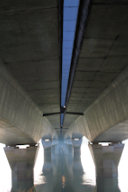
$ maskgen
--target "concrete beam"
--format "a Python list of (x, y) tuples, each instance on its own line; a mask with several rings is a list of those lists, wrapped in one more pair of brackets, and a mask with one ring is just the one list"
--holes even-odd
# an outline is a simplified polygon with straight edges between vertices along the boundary
[(127, 138), (128, 138), (128, 115), (127, 117), (128, 111), (128, 67), (127, 69), (121, 73), (115, 81), (113, 81), (111, 85), (102, 93), (100, 97), (98, 97), (92, 105), (84, 112), (84, 116), (80, 117), (71, 125), (69, 130), (66, 134), (71, 135), (71, 133), (78, 132), (86, 136), (89, 140), (93, 142), (106, 141), (111, 141), (116, 142), (121, 141)]
[(1, 60), (0, 62), (0, 142), (4, 143), (8, 145), (25, 144), (37, 143), (42, 136), (46, 134), (52, 133), (52, 127), (48, 120), (47, 119), (42, 117), (42, 113), (33, 102), (21, 88), (15, 80), (9, 73), (2, 64)]

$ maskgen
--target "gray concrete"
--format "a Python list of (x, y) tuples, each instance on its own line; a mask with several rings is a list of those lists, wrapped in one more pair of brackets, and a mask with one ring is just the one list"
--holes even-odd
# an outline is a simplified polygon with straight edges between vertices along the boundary
[(52, 127), (48, 120), (47, 119), (42, 117), (42, 113), (37, 107), (34, 103), (21, 88), (15, 80), (8, 72), (3, 66), (1, 60), (0, 62), (0, 114), (0, 142), (4, 143), (8, 145), (23, 144), (37, 143), (42, 136), (49, 133), (52, 133)]
[[(54, 133), (52, 128), (60, 128), (60, 115), (48, 116), (48, 120), (42, 117), (42, 113), (60, 112), (60, 65), (59, 60), (60, 56), (59, 49), (58, 2), (55, 0), (49, 0), (46, 2), (43, 0), (31, 1), (27, 0), (25, 3), (21, 1), (12, 0), (11, 3), (7, 0), (2, 0), (0, 7), (0, 23), (1, 27), (0, 32), (0, 57), (1, 61), (11, 73), (27, 93), (31, 97), (32, 101), (21, 90), (16, 82), (10, 77), (3, 72), (3, 66), (1, 73), (1, 88), (0, 107), (1, 111), (0, 118), (0, 141), (9, 145), (32, 143), (37, 143), (40, 138), (45, 134)], [(76, 70), (70, 98), (67, 108), (67, 112), (83, 112), (85, 116), (73, 115), (65, 115), (64, 122), (64, 128), (71, 128), (67, 134), (71, 135), (75, 132), (84, 135), (91, 141), (119, 141), (128, 138), (127, 119), (128, 108), (127, 103), (128, 94), (127, 93), (127, 78), (128, 70), (126, 70), (125, 78), (121, 80), (114, 81), (127, 66), (128, 58), (128, 40), (127, 36), (128, 32), (128, 14), (127, 10), (128, 4), (125, 0), (112, 1), (102, 0), (94, 0), (91, 4), (86, 28), (84, 34), (83, 41)], [(5, 75), (6, 79), (2, 79), (3, 75)], [(102, 92), (109, 87), (104, 93)]]
[(50, 135), (45, 135), (45, 136), (41, 138), (43, 139), (41, 139), (44, 150), (44, 163), (47, 162), (51, 162), (51, 155), (52, 141), (52, 136)]
[(49, 142), (47, 141), (48, 142), (43, 141), (42, 142), (44, 149), (44, 161), (43, 170), (42, 168), (43, 175), (47, 175), (47, 174), (51, 175), (52, 173), (52, 166), (51, 159), (52, 161), (51, 157), (52, 143), (50, 140)]
[(81, 153), (81, 147), (82, 141), (82, 137), (77, 137), (73, 136), (72, 139), (72, 143), (73, 149), (74, 155), (73, 153), (74, 157), (74, 161), (80, 161)]
[(34, 183), (33, 170), (37, 153), (38, 149), (38, 147), (34, 146), (33, 147), (29, 147), (25, 149), (21, 149), (13, 147), (8, 147), (4, 148), (8, 161), (12, 170), (12, 190), (10, 191), (14, 192), (27, 191), (34, 189)]
[[(24, 1), (20, 0), (12, 0), (11, 2), (7, 0), (1, 0), (0, 7), (0, 58), (15, 78), (19, 83), (41, 110), (42, 114), (45, 113), (60, 111), (60, 99), (59, 62), (59, 51), (58, 12), (58, 2), (55, 0), (28, 0)], [(59, 115), (53, 119), (49, 118), (51, 123), (54, 127), (59, 127)]]
[[(126, 0), (111, 1), (105, 0), (93, 0), (90, 7), (88, 19), (84, 34), (83, 42), (80, 53), (78, 63), (76, 68), (74, 80), (72, 88), (71, 94), (67, 108), (67, 111), (72, 112), (85, 112), (95, 101), (101, 95), (104, 90), (112, 84), (113, 80), (117, 78), (123, 70), (127, 67), (128, 59), (128, 40), (127, 36), (128, 32), (128, 4)], [(87, 133), (88, 128), (84, 128), (83, 133), (86, 134), (89, 139), (92, 140), (95, 138), (97, 130), (100, 129), (101, 125), (96, 128), (95, 127), (96, 120), (93, 121), (94, 115), (91, 121), (93, 124), (93, 130), (89, 123), (89, 129), (91, 133)], [(66, 128), (70, 127), (73, 122), (80, 117), (66, 114), (64, 120), (64, 127)], [(102, 122), (104, 118), (108, 123), (108, 121), (104, 115), (99, 115), (98, 119), (102, 118)], [(124, 95), (128, 95), (125, 91), (123, 95), (122, 100), (123, 100)], [(93, 114), (97, 114), (94, 109), (94, 112), (92, 108)], [(114, 106), (113, 114), (115, 110), (116, 110)], [(80, 121), (84, 121), (82, 117)], [(104, 124), (102, 128), (104, 132)], [(118, 96), (112, 96), (117, 98)], [(105, 99), (103, 104), (106, 102)], [(115, 89), (113, 88), (113, 93)], [(111, 104), (111, 100), (109, 103)], [(86, 119), (86, 112), (85, 117)], [(105, 104), (108, 105), (108, 103)]]
[[(59, 34), (58, 1), (54, 0), (28, 0), (24, 1), (8, 0), (1, 0), (0, 9), (0, 94), (0, 142), (4, 143), (7, 145), (14, 146), (18, 144), (36, 144), (42, 137), (42, 141), (44, 148), (44, 170), (50, 179), (52, 175), (51, 154), (52, 138), (55, 133), (54, 128), (60, 128), (60, 115), (48, 116), (44, 118), (42, 113), (49, 113), (60, 112), (60, 87), (61, 81), (60, 70), (61, 62), (60, 64), (61, 55), (59, 52), (59, 44), (60, 38)], [(90, 7), (88, 19), (81, 49), (70, 96), (68, 104), (66, 107), (67, 112), (85, 113), (83, 116), (65, 114), (64, 121), (64, 128), (69, 128), (69, 130), (65, 129), (62, 132), (60, 145), (58, 150), (61, 155), (64, 151), (63, 144), (63, 134), (67, 131), (67, 136), (72, 136), (72, 142), (74, 149), (73, 173), (79, 167), (79, 172), (82, 172), (80, 158), (81, 135), (85, 135), (91, 142), (108, 141), (117, 142), (128, 138), (128, 70), (127, 66), (128, 60), (128, 4), (126, 0), (119, 0), (115, 1), (109, 0), (93, 0)], [(25, 185), (27, 191), (33, 186), (33, 171), (34, 161), (36, 154), (36, 147), (31, 147), (26, 149), (22, 149), (7, 147), (5, 151), (12, 170), (12, 175), (13, 191), (23, 190)], [(109, 177), (118, 176), (117, 167), (123, 148), (123, 144), (104, 147), (97, 145), (91, 146), (94, 159), (96, 166), (98, 192), (104, 191), (101, 181), (103, 177)], [(58, 162), (61, 171), (64, 160), (62, 155)], [(81, 182), (82, 173), (73, 179), (74, 182), (78, 181)], [(65, 173), (65, 164), (59, 178)], [(22, 88), (26, 91), (25, 93)]]
[(128, 97), (128, 67), (113, 82), (101, 95), (98, 99), (96, 99), (94, 103), (84, 112), (84, 116), (79, 117), (70, 127), (69, 133), (74, 132), (79, 132), (86, 136), (90, 141), (96, 141), (94, 142), (103, 141), (115, 141), (113, 142), (121, 141), (127, 138), (128, 138), (128, 123), (127, 125), (128, 120), (127, 116), (128, 112), (128, 101), (127, 103)]
[[(90, 148), (95, 165), (96, 169), (96, 182), (97, 192), (108, 192), (106, 191), (110, 188), (108, 187), (110, 186), (106, 187), (106, 182), (105, 184), (106, 179), (110, 179), (111, 180), (114, 178), (118, 179), (118, 166), (122, 153), (124, 146), (123, 144), (114, 144), (107, 146), (102, 146), (98, 144), (89, 144), (89, 148)], [(119, 191), (119, 189), (117, 187), (115, 191)], [(111, 189), (111, 186), (110, 187)]]

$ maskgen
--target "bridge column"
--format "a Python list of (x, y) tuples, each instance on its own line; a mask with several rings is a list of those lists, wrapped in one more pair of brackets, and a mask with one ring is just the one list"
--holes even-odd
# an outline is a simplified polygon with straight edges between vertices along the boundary
[(74, 160), (80, 160), (81, 152), (81, 148), (82, 138), (80, 137), (73, 137), (72, 140), (72, 144), (74, 151)]
[(73, 168), (73, 184), (75, 187), (76, 191), (81, 191), (81, 186), (83, 173), (83, 169), (81, 161), (81, 151), (82, 137), (75, 137), (73, 138), (72, 139), (72, 145), (74, 150), (72, 151), (74, 151), (73, 162), (72, 166)]
[(44, 160), (43, 173), (46, 174), (44, 173), (48, 174), (46, 173), (51, 172), (52, 167), (51, 162), (51, 154), (52, 142), (52, 138), (50, 135), (49, 137), (47, 136), (45, 137), (43, 137), (42, 140), (42, 144), (44, 148)]
[(24, 149), (21, 149), (17, 147), (13, 147), (9, 146), (7, 147), (5, 147), (4, 150), (10, 165), (12, 172), (12, 190), (10, 191), (15, 192), (26, 191), (34, 189), (34, 183), (33, 170), (35, 162), (37, 152), (38, 148), (37, 146), (31, 146)]
[(107, 192), (108, 191), (111, 189), (112, 186), (113, 190), (115, 186), (116, 191), (120, 191), (118, 189), (118, 184), (117, 186), (118, 180), (117, 182), (118, 176), (118, 166), (121, 156), (124, 146), (124, 144), (120, 143), (116, 143), (118, 144), (112, 144), (107, 146), (103, 146), (99, 144), (89, 144), (89, 145), (92, 155), (96, 168), (96, 179), (97, 191)]

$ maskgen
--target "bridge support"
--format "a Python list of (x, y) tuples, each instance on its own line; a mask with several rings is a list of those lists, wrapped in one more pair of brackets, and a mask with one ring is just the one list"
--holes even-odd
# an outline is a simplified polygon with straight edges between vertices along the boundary
[(80, 137), (72, 137), (72, 143), (74, 151), (74, 160), (77, 160), (75, 161), (80, 160), (81, 152), (81, 148), (82, 138)]
[[(117, 182), (118, 176), (118, 166), (120, 159), (124, 146), (122, 143), (118, 143), (116, 144), (112, 144), (107, 146), (103, 146), (99, 144), (89, 144), (89, 145), (92, 155), (96, 168), (96, 179), (97, 191), (100, 191), (105, 192), (109, 191), (115, 187), (116, 191), (119, 191), (118, 186), (118, 180)], [(108, 184), (109, 182), (109, 186)]]
[(83, 173), (83, 168), (81, 162), (81, 151), (82, 137), (72, 137), (72, 144), (74, 153), (73, 160), (73, 166), (72, 164), (73, 170), (73, 185), (75, 185), (75, 187), (76, 191), (77, 191), (81, 190), (81, 186)]
[(44, 175), (49, 173), (47, 172), (51, 172), (52, 167), (51, 162), (51, 155), (52, 141), (52, 137), (50, 136), (46, 136), (42, 138), (42, 144), (44, 148), (44, 162), (43, 171)]
[(17, 147), (5, 147), (4, 150), (10, 165), (12, 172), (12, 190), (10, 191), (15, 192), (26, 191), (31, 190), (32, 192), (32, 188), (34, 191), (34, 185), (33, 170), (35, 162), (37, 152), (38, 148), (37, 146), (31, 146), (24, 149), (21, 149)]

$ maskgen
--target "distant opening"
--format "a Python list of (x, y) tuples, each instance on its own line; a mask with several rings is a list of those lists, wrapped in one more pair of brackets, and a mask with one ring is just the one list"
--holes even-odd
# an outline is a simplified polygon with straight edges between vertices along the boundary
[(21, 149), (25, 149), (31, 145), (17, 145), (15, 146)]
[(46, 183), (45, 178), (42, 178), (42, 168), (44, 164), (44, 150), (43, 146), (41, 142), (41, 139), (39, 142), (39, 148), (35, 164), (34, 169), (34, 184), (36, 185), (45, 184)]
[(0, 190), (1, 192), (5, 192), (10, 191), (12, 186), (11, 181), (11, 169), (5, 154), (4, 149), (5, 145), (0, 143)]
[(127, 192), (128, 190), (128, 179), (127, 181), (128, 175), (128, 139), (124, 141), (123, 142), (121, 142), (125, 144), (123, 152), (119, 163), (118, 170), (118, 174), (119, 188), (120, 188), (122, 192)]
[(99, 142), (98, 144), (102, 145), (103, 146), (108, 146), (112, 144), (111, 142)]
[(81, 161), (85, 175), (84, 173), (83, 178), (83, 184), (86, 184), (88, 180), (88, 182), (91, 186), (92, 185), (96, 185), (95, 178), (95, 167), (92, 157), (90, 150), (88, 146), (88, 141), (86, 137), (84, 136), (83, 138), (82, 136), (81, 152)]
[(75, 141), (79, 141), (81, 139), (77, 138), (72, 139)]

